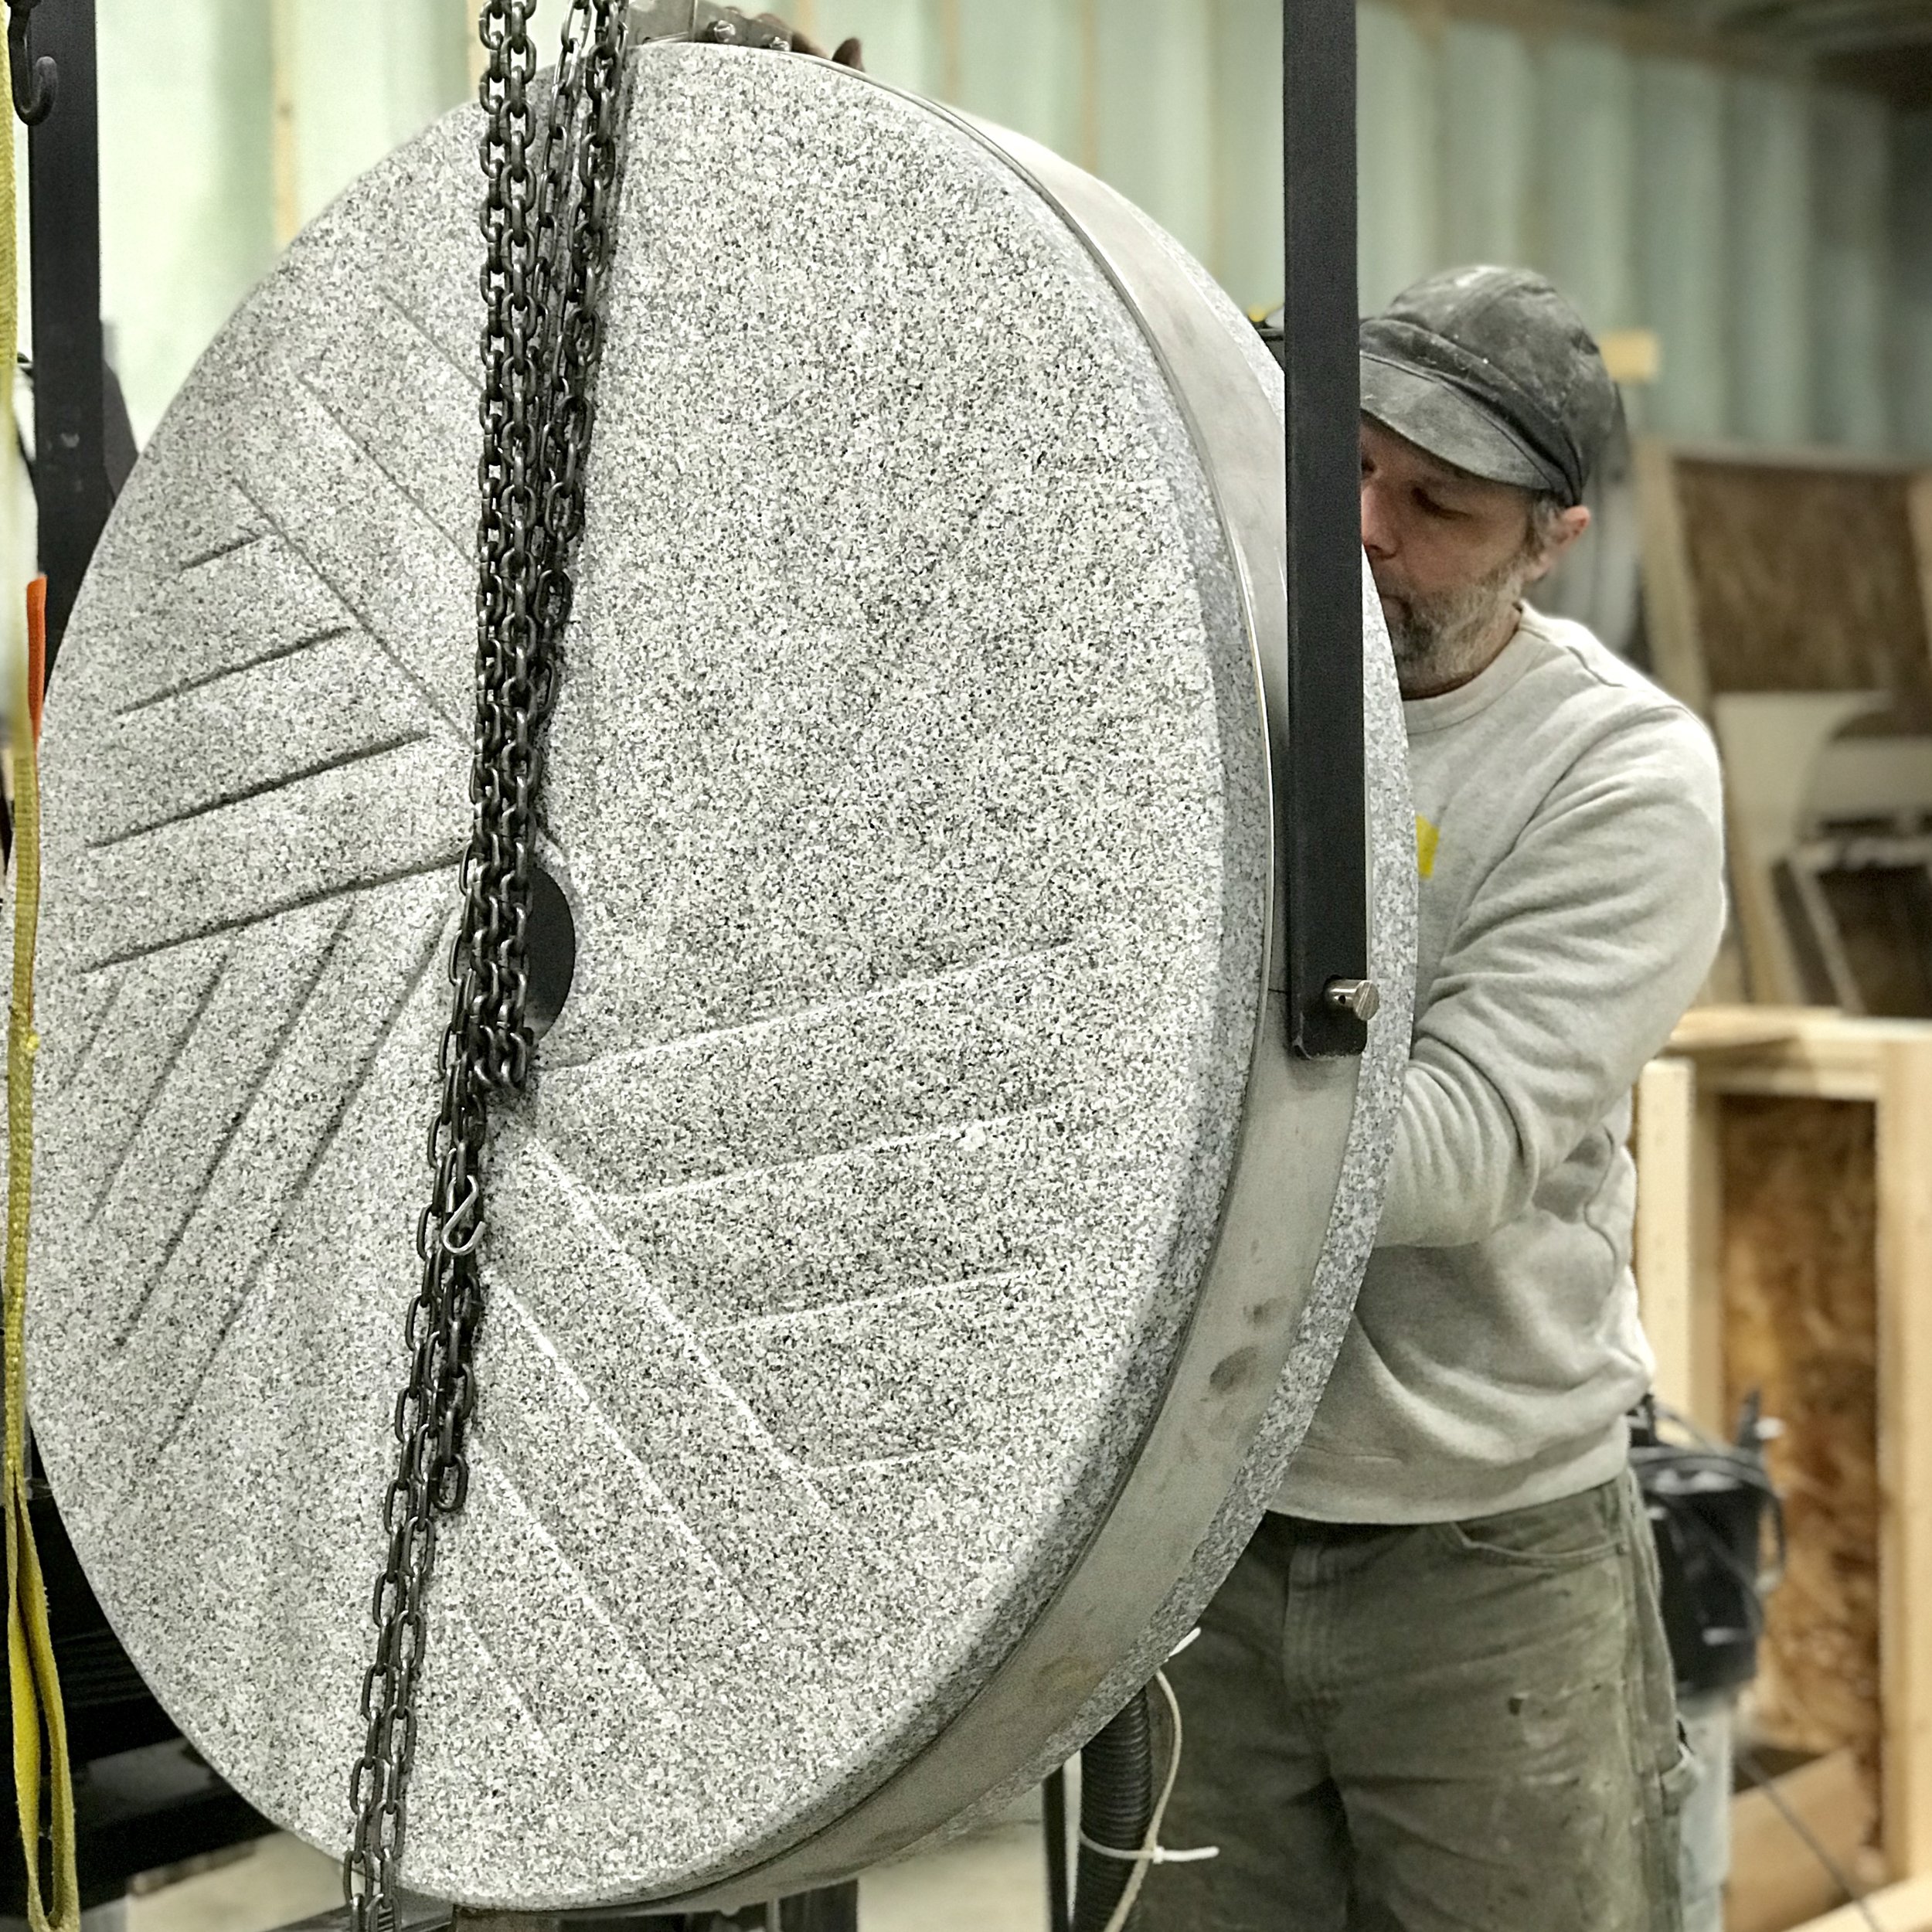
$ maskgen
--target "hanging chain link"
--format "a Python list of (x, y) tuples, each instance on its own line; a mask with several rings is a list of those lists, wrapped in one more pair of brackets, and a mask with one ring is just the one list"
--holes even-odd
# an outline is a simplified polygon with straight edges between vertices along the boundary
[(489, 60), (479, 94), (488, 123), (480, 150), (485, 176), (481, 492), (471, 830), (461, 872), (464, 907), (448, 968), (454, 995), (440, 1053), (441, 1100), (428, 1135), (434, 1192), (417, 1227), (421, 1278), (405, 1325), (412, 1367), (393, 1413), (398, 1464), (383, 1505), (388, 1553), (371, 1605), (378, 1641), (360, 1696), (367, 1736), (349, 1784), (354, 1822), (344, 1882), (353, 1932), (393, 1932), (427, 1630), (426, 1602), (440, 1520), (461, 1512), (468, 1486), (464, 1435), (477, 1400), (471, 1359), (484, 1307), (479, 1263), (489, 1096), (522, 1089), (533, 1044), (526, 1020), (529, 874), (545, 726), (556, 695), (560, 641), (570, 613), (617, 192), (627, 0), (573, 0), (539, 146), (532, 0), (485, 0), (479, 23)]

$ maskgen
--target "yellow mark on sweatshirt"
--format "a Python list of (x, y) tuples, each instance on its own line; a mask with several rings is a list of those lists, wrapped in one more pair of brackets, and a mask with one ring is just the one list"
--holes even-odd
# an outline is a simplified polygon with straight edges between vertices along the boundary
[(1440, 838), (1440, 828), (1427, 818), (1417, 814), (1416, 821), (1419, 870), (1421, 878), (1427, 879), (1432, 877)]

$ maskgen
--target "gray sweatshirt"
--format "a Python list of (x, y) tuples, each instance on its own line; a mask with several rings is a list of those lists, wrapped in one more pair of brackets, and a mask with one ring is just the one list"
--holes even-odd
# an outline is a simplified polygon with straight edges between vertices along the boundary
[(1645, 1393), (1654, 1364), (1639, 1323), (1631, 1261), (1635, 1175), (1627, 1148), (1632, 1084), (1695, 995), (1713, 958), (1723, 919), (1721, 788), (1716, 750), (1696, 718), (1575, 624), (1527, 610), (1513, 641), (1478, 678), (1452, 693), (1405, 704), (1421, 874), (1416, 1020), (1384, 1214), (1358, 1308), (1331, 1383), (1274, 1506), (1303, 1516), (1342, 1522), (1420, 1522), (1489, 1515), (1576, 1494), (1614, 1477), (1628, 1452), (1624, 1413)]

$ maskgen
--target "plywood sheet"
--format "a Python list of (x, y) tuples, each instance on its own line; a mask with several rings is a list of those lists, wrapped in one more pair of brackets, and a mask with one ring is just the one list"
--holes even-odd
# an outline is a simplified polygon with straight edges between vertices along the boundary
[(1880, 1743), (1876, 1338), (1876, 1213), (1874, 1110), (1864, 1104), (1796, 1099), (1736, 1097), (1725, 1103), (1722, 1125), (1727, 1396), (1732, 1409), (1753, 1388), (1785, 1431), (1770, 1451), (1774, 1474), (1786, 1498), (1791, 1556), (1784, 1584), (1772, 1598), (1756, 1703), (1763, 1733), (1770, 1742), (1811, 1753), (1853, 1748), (1866, 1777), (1876, 1784)]
[(1893, 693), (1896, 709), (1882, 730), (1923, 731), (1932, 728), (1932, 661), (1910, 509), (1910, 478), (1904, 472), (1841, 470), (1679, 456), (1675, 466), (1681, 519), (1702, 651), (1711, 693), (1882, 689)]

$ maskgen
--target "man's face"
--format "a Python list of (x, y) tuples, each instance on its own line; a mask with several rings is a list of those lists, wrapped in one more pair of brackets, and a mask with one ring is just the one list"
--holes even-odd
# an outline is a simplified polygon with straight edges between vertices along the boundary
[[(1361, 508), (1362, 541), (1383, 606), (1404, 695), (1416, 698), (1454, 688), (1481, 671), (1513, 631), (1515, 609), (1524, 586), (1543, 573), (1562, 545), (1532, 544), (1529, 494), (1515, 486), (1475, 478), (1434, 457), (1379, 424), (1364, 418), (1361, 430)], [(1580, 510), (1565, 513), (1581, 528), (1588, 514)]]

